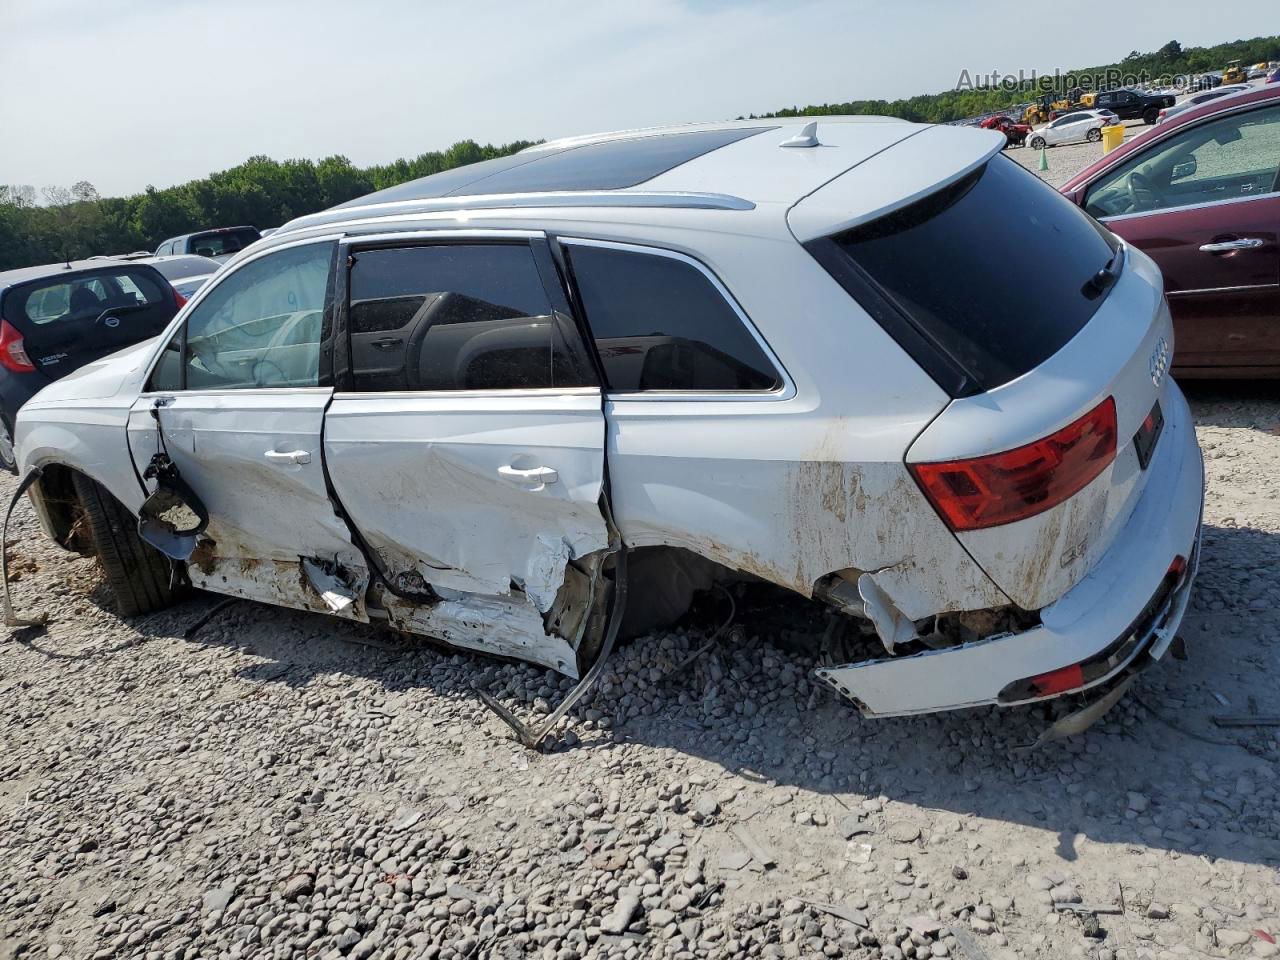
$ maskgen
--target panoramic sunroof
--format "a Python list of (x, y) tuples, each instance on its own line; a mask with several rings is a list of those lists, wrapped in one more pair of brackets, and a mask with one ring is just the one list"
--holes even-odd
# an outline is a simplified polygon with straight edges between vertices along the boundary
[(472, 195), (560, 191), (609, 190), (635, 186), (707, 153), (775, 127), (756, 127), (699, 131), (591, 143), (543, 152), (524, 153), (468, 165), (399, 185), (343, 204), (347, 207), (393, 201)]

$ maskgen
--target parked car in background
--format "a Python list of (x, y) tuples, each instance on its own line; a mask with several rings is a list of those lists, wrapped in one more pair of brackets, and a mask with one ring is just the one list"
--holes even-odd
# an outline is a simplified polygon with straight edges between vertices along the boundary
[(160, 245), (155, 252), (154, 256), (162, 256), (184, 254), (193, 254), (213, 259), (220, 263), (224, 262), (236, 253), (260, 239), (260, 233), (254, 226), (240, 226), (211, 229), (169, 239)]
[(1033, 129), (1030, 125), (1016, 122), (1007, 116), (988, 117), (978, 125), (985, 129), (993, 129), (998, 130), (1006, 135), (1006, 146), (1022, 146)]
[(217, 270), (222, 264), (210, 258), (193, 255), (177, 255), (161, 257), (152, 256), (140, 261), (151, 265), (167, 279), (184, 301), (192, 296)]
[(1100, 91), (1096, 96), (1093, 105), (1095, 109), (1111, 111), (1122, 120), (1141, 118), (1148, 126), (1156, 123), (1160, 109), (1174, 105), (1176, 98), (1170, 94), (1150, 94), (1135, 90), (1122, 90)]
[(1280, 82), (1280, 68), (1276, 68), (1267, 76), (1266, 81), (1267, 84)]
[(1092, 109), (1066, 113), (1030, 134), (1027, 143), (1034, 149), (1064, 144), (1088, 141), (1093, 142), (1101, 140), (1103, 126), (1119, 123), (1119, 119), (1109, 110)]
[(12, 433), (18, 411), (39, 389), (79, 368), (117, 350), (155, 336), (167, 326), (183, 301), (156, 268), (142, 263), (92, 259), (24, 268), (0, 273), (0, 464), (11, 471), (14, 467)]
[(1247, 79), (1252, 80), (1266, 77), (1270, 69), (1266, 64), (1260, 64), (1250, 68), (1247, 72)]
[(1214, 89), (1193, 94), (1181, 102), (1169, 107), (1163, 108), (1159, 113), (1157, 123), (1162, 122), (1182, 112), (1214, 99), (1253, 89), (1249, 84), (1232, 84), (1224, 85)]
[(1160, 265), (1176, 331), (1175, 371), (1182, 377), (1280, 377), (1280, 87), (1266, 86), (1205, 103), (1171, 118), (1146, 135), (1126, 143), (1068, 181), (1062, 191), (1124, 240), (1149, 254)]
[[(65, 545), (81, 509), (122, 611), (135, 614), (168, 603), (175, 589), (168, 556), (201, 588), (398, 628), (581, 676), (598, 662), (633, 596), (636, 616), (668, 624), (714, 583), (770, 583), (818, 604), (858, 637), (842, 660), (820, 664), (815, 677), (875, 716), (1042, 700), (1073, 691), (1107, 697), (1168, 651), (1185, 610), (1197, 561), (1203, 473), (1189, 408), (1165, 369), (1171, 328), (1157, 268), (1003, 153), (999, 132), (854, 116), (713, 123), (574, 138), (427, 177), (293, 221), (222, 268), (159, 337), (48, 388), (19, 414), (17, 452), (46, 532)], [(1035, 323), (1025, 298), (991, 294), (1035, 278)]]
[(1221, 75), (1217, 74), (1203, 74), (1192, 78), (1188, 89), (1193, 92), (1207, 90), (1220, 86), (1223, 82)]

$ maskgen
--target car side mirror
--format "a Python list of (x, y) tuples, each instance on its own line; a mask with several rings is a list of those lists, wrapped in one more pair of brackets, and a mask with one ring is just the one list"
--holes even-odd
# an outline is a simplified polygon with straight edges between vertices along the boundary
[(1213, 139), (1219, 145), (1223, 145), (1241, 140), (1242, 135), (1238, 127), (1230, 127), (1229, 129), (1225, 129), (1216, 134)]
[(1188, 177), (1196, 173), (1198, 168), (1197, 160), (1194, 155), (1188, 154), (1176, 159), (1171, 172), (1171, 182)]

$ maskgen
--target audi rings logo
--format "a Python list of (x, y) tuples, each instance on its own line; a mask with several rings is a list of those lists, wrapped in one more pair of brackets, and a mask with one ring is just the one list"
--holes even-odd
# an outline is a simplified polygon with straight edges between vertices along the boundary
[(1170, 348), (1166, 337), (1161, 337), (1149, 358), (1149, 371), (1153, 385), (1159, 386), (1169, 367), (1170, 361)]

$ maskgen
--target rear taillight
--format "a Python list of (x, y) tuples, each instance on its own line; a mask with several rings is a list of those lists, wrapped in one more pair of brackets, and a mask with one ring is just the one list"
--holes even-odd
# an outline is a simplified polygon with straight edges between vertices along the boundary
[(181, 309), (187, 302), (187, 298), (182, 295), (175, 287), (174, 289), (174, 293), (178, 309)]
[(957, 461), (912, 464), (908, 465), (928, 498), (951, 529), (957, 531), (982, 529), (1026, 519), (1060, 504), (1085, 487), (1109, 465), (1115, 457), (1117, 430), (1114, 398), (1109, 397), (1084, 416), (1047, 437), (1006, 452)]
[(22, 335), (6, 320), (0, 320), (0, 365), (11, 372), (20, 373), (32, 372), (36, 369), (26, 353)]

